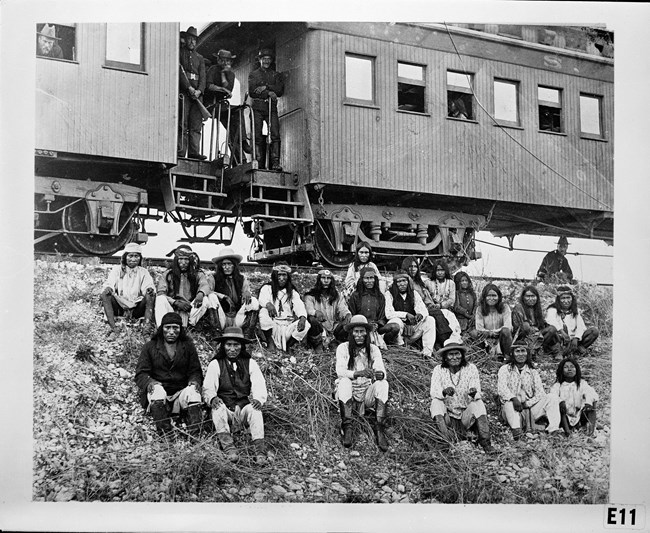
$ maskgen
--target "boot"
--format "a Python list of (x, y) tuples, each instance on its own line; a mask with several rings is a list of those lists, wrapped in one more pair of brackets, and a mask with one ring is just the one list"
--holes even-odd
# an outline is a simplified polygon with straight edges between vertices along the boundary
[(299, 342), (298, 340), (293, 337), (291, 337), (287, 340), (286, 345), (286, 350), (288, 353), (290, 349)]
[(188, 432), (192, 435), (196, 437), (200, 435), (201, 430), (203, 421), (203, 415), (202, 406), (199, 402), (188, 405), (187, 412), (186, 420), (188, 428)]
[(153, 296), (146, 295), (145, 298), (146, 308), (145, 306), (144, 323), (143, 334), (146, 338), (152, 336), (156, 329), (154, 319), (154, 302), (155, 300)]
[(222, 433), (217, 433), (217, 438), (219, 442), (224, 453), (229, 461), (233, 462), (237, 462), (239, 459), (239, 455), (234, 445), (232, 435), (228, 432), (224, 432)]
[(352, 401), (351, 399), (344, 403), (339, 400), (339, 404), (341, 419), (342, 441), (343, 447), (350, 448), (352, 445)]
[(265, 167), (264, 162), (265, 164), (265, 145), (261, 143), (256, 143), (256, 160), (258, 164), (258, 168), (260, 169), (264, 169)]
[(482, 446), (486, 453), (494, 453), (496, 450), (492, 447), (490, 439), (490, 431), (488, 421), (486, 415), (481, 415), (476, 421), (477, 429), (479, 438), (478, 439), (479, 444)]
[(322, 335), (318, 335), (313, 337), (312, 336), (308, 336), (308, 343), (315, 353), (323, 353), (324, 349), (323, 348), (323, 340)]
[(256, 311), (251, 311), (246, 313), (244, 323), (242, 327), (245, 337), (252, 340), (256, 340), (256, 329), (258, 321), (258, 315)]
[(451, 441), (448, 429), (443, 415), (436, 415), (434, 418), (434, 422), (436, 423), (437, 429), (441, 437), (444, 441), (448, 443)]
[(561, 416), (560, 426), (564, 432), (565, 436), (569, 437), (571, 433), (571, 429), (569, 423), (566, 413), (562, 413)]
[(513, 428), (511, 429), (513, 438), (516, 441), (520, 440), (523, 435), (523, 431), (522, 428)]
[(154, 420), (158, 434), (162, 436), (170, 436), (173, 431), (170, 418), (168, 414), (165, 400), (156, 400), (150, 403), (150, 412)]
[(386, 452), (389, 448), (389, 444), (384, 433), (385, 429), (386, 419), (386, 404), (380, 400), (376, 400), (375, 404), (376, 420), (376, 432), (377, 444), (381, 451)]
[(273, 334), (272, 330), (263, 330), (263, 332), (265, 336), (267, 344), (267, 350), (274, 353), (277, 352), (277, 347), (273, 339)]
[(215, 337), (219, 337), (222, 333), (217, 309), (211, 308), (208, 310), (208, 314), (209, 322)]
[(271, 170), (276, 171), (282, 171), (282, 168), (280, 164), (280, 141), (276, 141), (271, 144), (270, 164)]
[(111, 295), (102, 293), (100, 297), (101, 299), (106, 318), (108, 322), (111, 331), (115, 331), (116, 326), (114, 312), (111, 300)]
[(585, 412), (588, 421), (587, 426), (587, 435), (589, 436), (593, 436), (595, 430), (596, 424), (596, 412), (595, 408)]
[(254, 447), (255, 457), (255, 461), (259, 466), (266, 464), (267, 461), (266, 448), (264, 439), (257, 439), (252, 442)]

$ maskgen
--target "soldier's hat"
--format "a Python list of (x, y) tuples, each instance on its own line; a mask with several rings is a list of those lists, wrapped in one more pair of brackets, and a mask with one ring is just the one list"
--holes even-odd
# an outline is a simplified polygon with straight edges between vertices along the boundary
[(562, 235), (563, 236), (560, 236), (558, 241), (557, 244), (563, 246), (568, 246), (569, 244), (568, 240), (566, 236)]
[(194, 26), (190, 26), (184, 33), (186, 35), (193, 36), (198, 39), (198, 35), (197, 30)]
[(55, 32), (55, 26), (53, 25), (49, 25), (46, 23), (43, 27), (40, 32), (37, 32), (37, 34), (54, 40), (61, 40), (60, 38), (56, 37)]
[(258, 58), (266, 57), (267, 56), (272, 58), (276, 57), (272, 49), (268, 48), (263, 48), (259, 50), (258, 54)]
[(211, 55), (218, 60), (219, 58), (224, 59), (232, 59), (234, 60), (237, 56), (232, 54), (231, 52), (225, 49), (221, 49), (216, 53)]

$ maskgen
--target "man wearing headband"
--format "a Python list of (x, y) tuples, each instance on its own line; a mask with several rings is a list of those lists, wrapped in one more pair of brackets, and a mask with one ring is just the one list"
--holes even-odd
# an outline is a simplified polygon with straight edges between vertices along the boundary
[(317, 354), (323, 351), (323, 332), (340, 342), (344, 342), (348, 336), (344, 327), (352, 316), (349, 310), (344, 298), (339, 292), (336, 286), (336, 282), (330, 270), (324, 269), (318, 272), (315, 286), (305, 296), (305, 305), (310, 326), (310, 330), (307, 341)]
[(165, 271), (157, 280), (157, 293), (155, 304), (156, 323), (160, 326), (160, 321), (166, 313), (175, 311), (181, 316), (185, 327), (189, 325), (194, 326), (207, 312), (212, 326), (216, 335), (220, 333), (217, 311), (219, 304), (217, 296), (211, 292), (205, 273), (199, 268), (196, 255), (189, 246), (184, 244), (177, 247), (173, 253), (174, 257), (171, 268)]
[(154, 337), (142, 347), (135, 374), (135, 381), (140, 390), (140, 401), (154, 419), (158, 433), (163, 436), (170, 436), (173, 430), (170, 415), (180, 415), (185, 418), (189, 433), (195, 435), (199, 433), (203, 422), (203, 413), (201, 399), (201, 392), (203, 377), (201, 366), (194, 343), (186, 334), (179, 314), (171, 312), (164, 315)]
[(271, 281), (261, 287), (259, 295), (260, 310), (259, 315), (259, 322), (267, 341), (267, 348), (272, 351), (277, 349), (288, 351), (291, 347), (305, 338), (310, 327), (307, 321), (307, 313), (303, 302), (297, 290), (293, 287), (291, 279), (291, 269), (285, 261), (279, 261), (274, 265), (271, 275)]

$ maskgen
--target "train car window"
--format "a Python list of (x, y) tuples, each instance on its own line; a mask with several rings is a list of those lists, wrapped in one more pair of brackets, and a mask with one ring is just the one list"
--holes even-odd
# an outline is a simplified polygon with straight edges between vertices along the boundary
[(602, 97), (595, 95), (581, 94), (580, 95), (580, 130), (582, 135), (587, 137), (594, 136), (599, 138), (603, 138), (602, 117), (601, 109), (602, 103)]
[(501, 123), (518, 126), (520, 125), (519, 116), (519, 106), (518, 101), (519, 83), (515, 81), (503, 80), (494, 79), (494, 117)]
[(451, 71), (447, 71), (447, 95), (448, 117), (457, 119), (468, 120), (474, 120), (474, 104), (472, 86), (472, 80), (473, 74)]
[(144, 24), (138, 23), (106, 23), (106, 52), (105, 67), (122, 69), (142, 72), (145, 68), (144, 61)]
[(521, 39), (523, 38), (522, 33), (522, 25), (504, 25), (498, 24), (498, 34), (504, 36), (514, 38)]
[(562, 102), (562, 92), (560, 89), (538, 86), (539, 129), (542, 131), (547, 131), (559, 133), (563, 131)]
[(425, 113), (425, 67), (420, 65), (398, 62), (398, 110), (420, 113)]
[(356, 101), (373, 104), (375, 100), (374, 65), (374, 58), (370, 57), (351, 54), (345, 54), (345, 98), (351, 101)]
[(45, 23), (40, 23), (36, 25), (36, 53), (37, 57), (62, 60), (76, 61), (76, 24), (60, 23), (55, 24)]

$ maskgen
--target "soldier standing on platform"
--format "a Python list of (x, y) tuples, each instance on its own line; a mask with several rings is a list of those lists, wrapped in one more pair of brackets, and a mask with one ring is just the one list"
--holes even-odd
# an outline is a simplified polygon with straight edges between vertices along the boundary
[(199, 104), (206, 86), (206, 75), (204, 59), (201, 55), (194, 51), (198, 36), (196, 28), (192, 26), (183, 35), (186, 45), (180, 49), (179, 86), (179, 107), (178, 144), (178, 157), (184, 157), (187, 151), (187, 157), (202, 160), (207, 158), (200, 153), (200, 146), (202, 123), (202, 116)]

